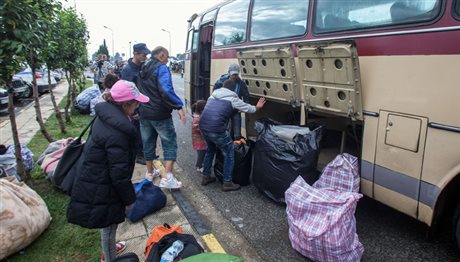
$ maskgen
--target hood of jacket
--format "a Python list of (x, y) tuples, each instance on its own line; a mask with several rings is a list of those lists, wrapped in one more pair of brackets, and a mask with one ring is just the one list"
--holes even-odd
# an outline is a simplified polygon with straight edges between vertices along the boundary
[(232, 101), (234, 98), (238, 98), (237, 94), (233, 91), (230, 90), (226, 88), (220, 88), (218, 89), (213, 91), (212, 95), (211, 96), (212, 98), (220, 100), (221, 99)]
[(136, 137), (136, 130), (129, 119), (124, 113), (121, 108), (116, 105), (106, 102), (100, 102), (95, 107), (95, 111), (97, 116), (99, 120), (112, 127), (116, 130), (119, 130), (127, 135), (132, 137)]

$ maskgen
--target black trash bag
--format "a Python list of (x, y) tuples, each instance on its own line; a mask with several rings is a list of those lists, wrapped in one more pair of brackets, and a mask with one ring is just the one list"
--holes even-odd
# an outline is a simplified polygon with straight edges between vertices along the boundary
[(322, 126), (314, 123), (307, 125), (310, 131), (306, 134), (307, 129), (303, 127), (295, 126), (282, 125), (270, 119), (263, 118), (255, 121), (255, 128), (258, 133), (257, 139), (254, 150), (253, 183), (260, 191), (271, 199), (278, 203), (285, 203), (284, 194), (292, 182), (300, 175), (308, 184), (312, 185), (319, 177), (320, 172), (317, 171), (317, 164), (320, 151), (320, 141), (322, 137)]
[[(250, 181), (250, 177), (252, 164), (252, 151), (253, 141), (247, 140), (245, 146), (244, 144), (234, 145), (234, 151), (235, 157), (234, 168), (232, 177), (232, 181), (242, 186), (249, 185)], [(214, 161), (214, 173), (217, 179), (222, 183), (223, 181), (223, 162), (224, 158), (222, 152), (217, 148), (215, 163)]]

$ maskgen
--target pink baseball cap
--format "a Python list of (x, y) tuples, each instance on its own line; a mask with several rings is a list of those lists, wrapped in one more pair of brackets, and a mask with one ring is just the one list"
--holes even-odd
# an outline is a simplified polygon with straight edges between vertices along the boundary
[(144, 103), (149, 102), (150, 98), (140, 93), (136, 86), (133, 82), (131, 82), (124, 80), (118, 80), (112, 87), (110, 91), (110, 93), (112, 97), (115, 102), (124, 102), (134, 100)]

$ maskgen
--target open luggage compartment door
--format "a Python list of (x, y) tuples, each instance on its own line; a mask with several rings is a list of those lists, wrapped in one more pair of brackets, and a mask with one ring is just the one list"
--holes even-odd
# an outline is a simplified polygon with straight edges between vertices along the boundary
[(300, 91), (297, 86), (296, 80), (294, 59), (291, 54), (291, 48), (288, 46), (283, 46), (279, 47), (264, 47), (238, 50), (237, 55), (241, 69), (241, 77), (245, 80), (251, 95), (262, 96), (269, 100), (291, 105), (296, 106), (300, 106)]
[(311, 111), (322, 112), (350, 118), (353, 120), (363, 120), (361, 90), (361, 85), (358, 56), (355, 45), (349, 43), (332, 43), (328, 45), (299, 45), (298, 50), (298, 55), (306, 106), (307, 109)]

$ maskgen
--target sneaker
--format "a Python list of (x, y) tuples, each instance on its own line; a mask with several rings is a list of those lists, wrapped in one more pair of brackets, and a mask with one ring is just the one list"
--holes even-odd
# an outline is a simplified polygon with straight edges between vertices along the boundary
[[(124, 251), (126, 248), (126, 243), (125, 241), (121, 241), (116, 243), (116, 253), (117, 255)], [(103, 253), (101, 257), (101, 262), (105, 262), (105, 258)]]
[(169, 178), (162, 178), (160, 181), (159, 187), (162, 188), (173, 189), (177, 189), (181, 188), (182, 184), (181, 182), (177, 180), (174, 176), (170, 176)]
[(231, 191), (239, 190), (240, 189), (240, 185), (238, 184), (233, 183), (232, 181), (228, 182), (225, 182), (224, 180), (223, 184), (222, 189), (224, 192)]
[(201, 168), (197, 167), (196, 170), (198, 172), (203, 173), (204, 168), (202, 166)]
[(158, 169), (154, 168), (153, 171), (153, 173), (149, 173), (147, 172), (145, 176), (145, 180), (146, 179), (150, 181), (153, 181), (153, 179), (160, 176), (160, 171)]
[(216, 181), (216, 177), (206, 176), (203, 175), (202, 178), (201, 185), (204, 186), (205, 186)]
[(146, 165), (146, 161), (143, 155), (137, 155), (136, 158), (136, 163), (144, 165)]

